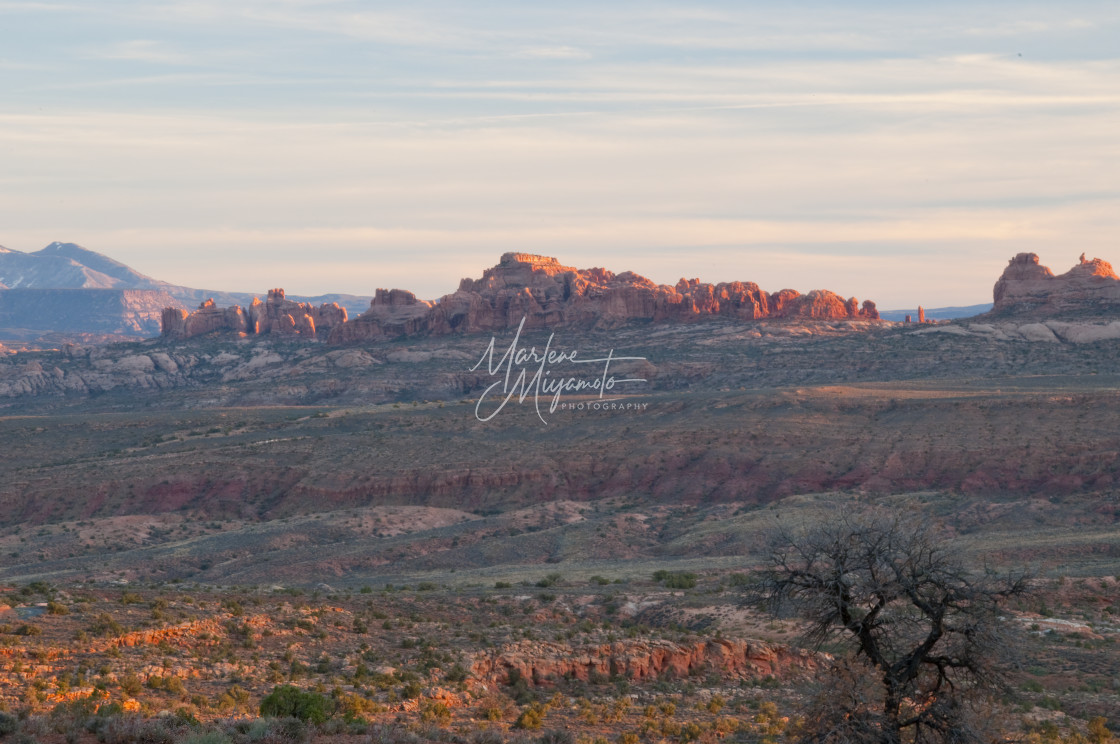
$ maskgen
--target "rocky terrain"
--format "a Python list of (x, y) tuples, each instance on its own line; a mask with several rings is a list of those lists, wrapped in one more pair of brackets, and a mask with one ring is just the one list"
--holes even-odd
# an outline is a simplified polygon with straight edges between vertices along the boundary
[[(555, 258), (508, 252), (478, 280), (463, 279), (458, 290), (434, 302), (420, 301), (409, 291), (377, 289), (369, 309), (350, 322), (332, 326), (328, 339), (333, 343), (376, 342), (417, 335), (445, 335), (503, 331), (523, 326), (528, 329), (561, 328), (609, 328), (635, 321), (680, 322), (715, 317), (747, 321), (771, 318), (830, 320), (876, 320), (880, 318), (873, 302), (845, 299), (827, 290), (815, 290), (805, 295), (788, 289), (768, 294), (752, 283), (734, 282), (714, 285), (681, 279), (676, 286), (659, 285), (630, 271), (619, 274), (600, 268), (581, 270), (562, 265)], [(165, 316), (164, 334), (176, 338), (187, 338), (218, 330), (239, 333), (263, 333), (240, 319), (249, 313), (237, 306), (227, 309), (225, 326), (176, 315)], [(312, 314), (294, 310), (287, 324), (304, 327), (313, 322)], [(205, 306), (196, 312), (216, 318), (216, 308)]]
[[(426, 710), (440, 714), (424, 722), (471, 731), (480, 721), (495, 733), (538, 728), (516, 723), (525, 708), (538, 709), (556, 726), (619, 732), (648, 720), (647, 705), (660, 706), (656, 718), (710, 726), (730, 697), (746, 695), (758, 702), (777, 699), (781, 687), (803, 680), (816, 666), (819, 655), (792, 650), (782, 643), (713, 637), (710, 630), (643, 629), (638, 639), (629, 616), (614, 609), (618, 597), (627, 595), (660, 605), (667, 598), (663, 589), (647, 579), (614, 586), (608, 581), (567, 580), (551, 574), (537, 582), (451, 591), (433, 584), (336, 592), (325, 585), (313, 595), (280, 589), (212, 592), (185, 585), (160, 589), (75, 587), (62, 591), (41, 583), (0, 595), (0, 702), (8, 709), (49, 712), (64, 720), (72, 702), (92, 699), (92, 709), (116, 703), (120, 712), (154, 713), (166, 706), (205, 720), (255, 712), (265, 694), (277, 684), (331, 684), (337, 691), (331, 706), (361, 731), (372, 722), (399, 722)], [(728, 697), (709, 710), (714, 688), (699, 696), (688, 688), (699, 674)], [(712, 576), (711, 588), (719, 587), (714, 607), (734, 607), (737, 597)], [(590, 661), (577, 673), (565, 676), (564, 671), (583, 657)], [(548, 583), (550, 592), (541, 592), (533, 583)]]
[[(73, 395), (138, 394), (156, 403), (171, 390), (195, 391), (204, 399), (224, 404), (313, 403), (329, 400), (359, 404), (431, 398), (456, 398), (480, 388), (490, 377), (485, 370), (471, 370), (482, 358), (490, 338), (479, 336), (421, 337), (394, 342), (361, 344), (339, 347), (318, 343), (308, 344), (291, 322), (287, 330), (243, 339), (231, 334), (185, 341), (167, 338), (111, 346), (64, 343), (57, 349), (0, 356), (0, 400), (17, 405), (47, 405)], [(780, 368), (735, 364), (740, 352), (747, 349), (764, 355), (778, 354), (790, 346), (806, 343), (813, 353), (827, 353), (827, 343), (849, 337), (854, 348), (879, 336), (872, 331), (890, 329), (866, 322), (763, 322), (749, 326), (717, 320), (699, 325), (669, 325), (658, 329), (642, 323), (607, 331), (584, 331), (557, 337), (553, 343), (606, 353), (611, 347), (649, 360), (640, 366), (656, 386), (677, 387), (704, 376), (714, 381), (785, 376)], [(185, 323), (223, 322), (229, 310), (213, 306), (188, 318), (168, 313)], [(827, 364), (818, 370), (803, 370), (817, 379), (836, 379), (853, 373), (845, 368)], [(522, 334), (525, 345), (543, 347), (548, 337), (539, 331)], [(260, 303), (256, 323), (270, 322), (268, 303)], [(694, 347), (699, 356), (688, 361), (680, 356)], [(515, 333), (507, 332), (498, 337), (509, 345)], [(238, 323), (254, 318), (241, 313)]]
[[(872, 497), (919, 492), (962, 495), (972, 502), (1039, 499), (1057, 510), (1014, 525), (1032, 531), (1051, 519), (1071, 521), (1070, 500), (1084, 503), (1086, 524), (1101, 532), (1082, 531), (1067, 554), (1114, 561), (1120, 448), (1115, 428), (1118, 380), (1113, 376), (1063, 380), (994, 380), (981, 384), (824, 386), (785, 390), (649, 394), (642, 411), (557, 411), (544, 426), (531, 408), (515, 407), (486, 425), (475, 420), (473, 400), (338, 408), (217, 408), (128, 412), (115, 408), (73, 407), (0, 419), (0, 438), (6, 453), (0, 490), (11, 555), (0, 560), (0, 576), (129, 576), (167, 580), (190, 577), (239, 583), (312, 582), (320, 576), (372, 576), (430, 570), (484, 570), (521, 563), (636, 560), (667, 553), (693, 558), (740, 554), (752, 545), (748, 525), (732, 518), (737, 508), (762, 509), (805, 494), (856, 493)], [(428, 508), (432, 526), (403, 536), (391, 526), (403, 518), (391, 509)], [(703, 508), (722, 518), (686, 540), (688, 521), (673, 510)], [(314, 515), (349, 510), (352, 527), (321, 527)], [(109, 525), (138, 517), (134, 542)], [(516, 510), (570, 503), (523, 519)], [(211, 520), (229, 523), (218, 533), (196, 531)]]
[(962, 336), (971, 336), (999, 341), (1081, 344), (1089, 344), (1120, 339), (1120, 320), (1098, 319), (1065, 320), (1051, 319), (1001, 319), (997, 316), (957, 321), (951, 324), (932, 326), (915, 332), (926, 334), (944, 334)]
[(497, 650), (478, 654), (470, 667), (476, 678), (494, 684), (511, 684), (513, 680), (524, 679), (530, 684), (549, 684), (550, 680), (568, 679), (588, 682), (595, 677), (621, 676), (632, 682), (647, 682), (665, 678), (686, 679), (694, 670), (701, 669), (737, 679), (770, 676), (782, 677), (812, 672), (820, 666), (819, 657), (814, 654), (759, 642), (720, 638), (689, 643), (662, 640), (646, 641), (618, 641), (613, 643), (572, 647), (568, 644), (533, 641), (522, 641)]
[[(880, 322), (767, 320), (747, 323), (717, 319), (705, 323), (654, 325), (639, 322), (613, 329), (556, 332), (552, 346), (645, 358), (629, 366), (654, 389), (727, 388), (948, 378), (964, 376), (1103, 374), (1116, 370), (1113, 321), (1006, 321), (979, 319), (921, 326)], [(339, 347), (303, 341), (301, 336), (272, 334), (245, 338), (228, 335), (179, 341), (167, 338), (112, 346), (63, 343), (56, 349), (0, 356), (0, 406), (52, 406), (72, 396), (139, 395), (146, 405), (175, 405), (171, 392), (194, 396), (200, 405), (361, 404), (460, 398), (483, 390), (492, 380), (485, 368), (478, 368), (491, 337), (485, 335), (420, 337)], [(526, 332), (520, 336), (521, 346), (543, 348), (549, 336), (542, 332)], [(508, 331), (492, 337), (507, 346), (516, 334)], [(226, 313), (214, 307), (213, 316)]]
[[(797, 648), (799, 625), (769, 616), (744, 600), (749, 596), (749, 563), (681, 570), (679, 565), (672, 571), (603, 566), (596, 574), (570, 566), (542, 566), (497, 579), (443, 572), (420, 580), (296, 588), (280, 586), (207, 586), (194, 583), (91, 582), (60, 584), (40, 580), (0, 589), (0, 732), (16, 741), (61, 742), (410, 742), (587, 741), (783, 741), (797, 733), (797, 712), (830, 654)], [(1014, 674), (1005, 705), (986, 714), (1029, 741), (1086, 741), (1057, 735), (1106, 731), (1116, 707), (1119, 627), (1115, 620), (1120, 584), (1109, 577), (1037, 580), (1037, 596), (1007, 609), (1009, 620), (1022, 628), (1029, 664)], [(290, 685), (313, 697), (322, 717), (256, 718), (269, 694)]]

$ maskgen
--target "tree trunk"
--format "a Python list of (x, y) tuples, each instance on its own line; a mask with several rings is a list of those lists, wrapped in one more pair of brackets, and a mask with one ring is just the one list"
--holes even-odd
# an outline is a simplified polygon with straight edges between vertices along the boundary
[(901, 744), (902, 739), (900, 721), (901, 695), (889, 673), (885, 671), (883, 681), (885, 691), (883, 717), (883, 729), (881, 739), (882, 744)]

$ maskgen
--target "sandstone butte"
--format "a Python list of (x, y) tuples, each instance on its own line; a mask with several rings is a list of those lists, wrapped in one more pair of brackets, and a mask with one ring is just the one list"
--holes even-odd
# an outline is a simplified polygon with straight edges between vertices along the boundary
[(994, 287), (993, 295), (994, 301), (992, 312), (996, 314), (1028, 314), (1045, 315), (1068, 311), (1115, 310), (1120, 307), (1120, 280), (1109, 263), (1098, 258), (1087, 261), (1083, 253), (1079, 263), (1063, 274), (1055, 276), (1049, 268), (1039, 264), (1039, 257), (1033, 253), (1021, 253), (1012, 258)]
[(411, 291), (377, 289), (369, 309), (348, 322), (345, 310), (334, 303), (317, 307), (285, 300), (283, 290), (271, 290), (265, 303), (256, 301), (246, 310), (238, 306), (222, 309), (209, 300), (192, 314), (178, 308), (166, 308), (162, 315), (162, 335), (171, 338), (187, 338), (219, 331), (250, 335), (271, 333), (327, 339), (333, 343), (387, 340), (411, 335), (492, 332), (516, 328), (524, 317), (526, 329), (561, 327), (609, 328), (635, 320), (658, 322), (682, 322), (714, 316), (746, 321), (767, 318), (839, 320), (879, 320), (874, 301), (847, 300), (828, 290), (815, 290), (803, 295), (790, 289), (768, 294), (749, 281), (712, 284), (682, 279), (674, 286), (660, 285), (631, 272), (617, 274), (602, 268), (582, 270), (562, 265), (555, 258), (508, 252), (478, 280), (462, 279), (458, 290), (435, 301), (419, 301)]
[(317, 309), (309, 303), (299, 303), (285, 299), (284, 289), (270, 289), (264, 303), (256, 298), (247, 310), (235, 305), (224, 309), (217, 307), (212, 299), (205, 300), (193, 314), (176, 307), (165, 307), (161, 314), (162, 335), (171, 338), (189, 338), (219, 331), (250, 335), (271, 333), (284, 336), (327, 337), (332, 329), (347, 322), (347, 311), (336, 303), (323, 304)]

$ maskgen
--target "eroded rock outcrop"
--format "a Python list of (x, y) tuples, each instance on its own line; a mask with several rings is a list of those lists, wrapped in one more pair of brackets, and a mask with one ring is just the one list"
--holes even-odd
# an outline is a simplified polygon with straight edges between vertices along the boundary
[(421, 333), (429, 330), (427, 320), (434, 303), (418, 300), (412, 292), (398, 289), (389, 290), (377, 289), (369, 310), (348, 323), (341, 324), (333, 330), (330, 338), (331, 342), (342, 343), (362, 340), (368, 338), (391, 338)]
[(555, 258), (519, 253), (506, 253), (497, 265), (485, 271), (480, 279), (463, 279), (458, 290), (431, 303), (418, 300), (410, 291), (378, 289), (369, 310), (332, 331), (330, 340), (337, 343), (384, 340), (414, 334), (440, 334), (499, 331), (518, 327), (524, 317), (526, 328), (566, 327), (607, 328), (637, 319), (655, 322), (696, 320), (710, 315), (743, 320), (786, 318), (835, 320), (880, 318), (873, 302), (865, 301), (861, 306), (855, 298), (846, 299), (826, 290), (815, 290), (804, 295), (788, 288), (771, 294), (748, 282), (710, 284), (682, 279), (674, 286), (660, 285), (631, 272), (617, 274), (602, 268), (582, 270), (560, 264)]
[(619, 676), (636, 682), (664, 677), (681, 678), (700, 672), (714, 672), (726, 677), (794, 676), (817, 669), (820, 656), (804, 651), (752, 641), (725, 639), (714, 639), (684, 644), (664, 640), (621, 641), (599, 645), (575, 647), (553, 642), (521, 641), (498, 650), (482, 652), (475, 656), (471, 670), (475, 677), (496, 684), (508, 684), (516, 679), (523, 679), (530, 685), (541, 685), (565, 678), (587, 681), (593, 676), (610, 677)]
[(284, 289), (270, 289), (265, 303), (256, 298), (246, 310), (237, 305), (225, 308), (217, 307), (212, 299), (205, 300), (193, 314), (179, 308), (168, 307), (163, 310), (161, 318), (162, 336), (170, 338), (184, 339), (220, 331), (242, 334), (257, 335), (269, 334), (310, 337), (327, 337), (332, 331), (347, 321), (347, 311), (336, 303), (324, 304), (317, 308), (308, 303), (298, 303), (285, 298)]
[(1047, 266), (1040, 265), (1038, 256), (1033, 253), (1021, 253), (1012, 258), (995, 286), (993, 292), (994, 302), (993, 313), (1046, 315), (1072, 311), (1085, 311), (1120, 310), (1120, 280), (1109, 263), (1098, 258), (1087, 260), (1083, 253), (1080, 262), (1067, 272), (1056, 277)]

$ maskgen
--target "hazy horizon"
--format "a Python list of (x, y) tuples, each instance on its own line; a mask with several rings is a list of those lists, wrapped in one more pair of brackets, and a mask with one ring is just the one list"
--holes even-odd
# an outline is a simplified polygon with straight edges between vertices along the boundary
[(433, 1), (398, 8), (344, 0), (173, 0), (157, 4), (118, 0), (87, 5), (51, 0), (0, 1), (6, 44), (0, 53), (3, 246), (31, 253), (54, 241), (75, 242), (164, 281), (227, 292), (282, 285), (290, 294), (371, 293), (378, 287), (403, 287), (428, 300), (446, 294), (511, 250), (545, 254), (577, 267), (632, 271), (669, 285), (683, 276), (708, 282), (751, 280), (767, 291), (827, 289), (890, 309), (968, 305), (991, 301), (991, 287), (1011, 256), (1028, 250), (1061, 274), (1083, 253), (1120, 263), (1113, 246), (1120, 227), (1120, 54), (1115, 49), (1120, 10), (1109, 3), (1031, 4), (992, 2), (905, 6), (880, 2), (779, 6), (723, 2), (535, 5)]
[[(268, 290), (262, 290), (255, 287), (245, 288), (221, 288), (213, 286), (199, 286), (182, 284), (174, 280), (163, 277), (149, 277), (176, 286), (185, 286), (194, 289), (223, 292), (266, 295)], [(336, 294), (357, 295), (363, 295), (372, 296), (376, 288), (367, 292), (338, 292), (331, 290), (325, 292), (305, 293), (281, 287), (290, 296), (312, 296)], [(432, 295), (417, 295), (418, 299), (432, 301), (454, 292), (457, 286)], [(918, 304), (911, 307), (878, 307), (882, 311), (889, 312), (916, 309)], [(20, 250), (0, 244), (0, 253)], [(477, 279), (488, 266), (465, 278)], [(991, 304), (990, 297), (989, 300), (961, 305), (965, 306)], [(59, 243), (78, 245), (89, 250), (88, 246), (83, 246), (73, 241), (51, 241)], [(718, 279), (714, 280), (700, 279), (709, 283), (717, 284), (721, 281), (736, 281), (734, 280)], [(761, 286), (762, 291), (773, 293), (778, 290)], [(665, 281), (657, 283), (668, 285), (675, 285), (676, 281)], [(382, 289), (408, 289), (408, 287), (382, 287)], [(615, 270), (607, 266), (602, 268), (607, 268), (617, 274), (622, 273), (622, 270)], [(574, 267), (581, 270), (596, 268), (589, 266)], [(35, 253), (42, 249), (27, 251), (18, 251), (24, 253)], [(812, 289), (831, 289), (827, 287), (816, 287)], [(811, 290), (799, 289), (802, 294)], [(793, 287), (783, 287), (780, 289), (797, 289)], [(931, 309), (935, 306), (926, 305), (926, 309)], [(102, 254), (112, 259), (112, 255)], [(559, 257), (552, 257), (557, 259), (564, 263)], [(680, 277), (686, 279), (693, 277)], [(49, 244), (43, 248), (49, 248)], [(136, 267), (129, 266), (134, 270)]]

